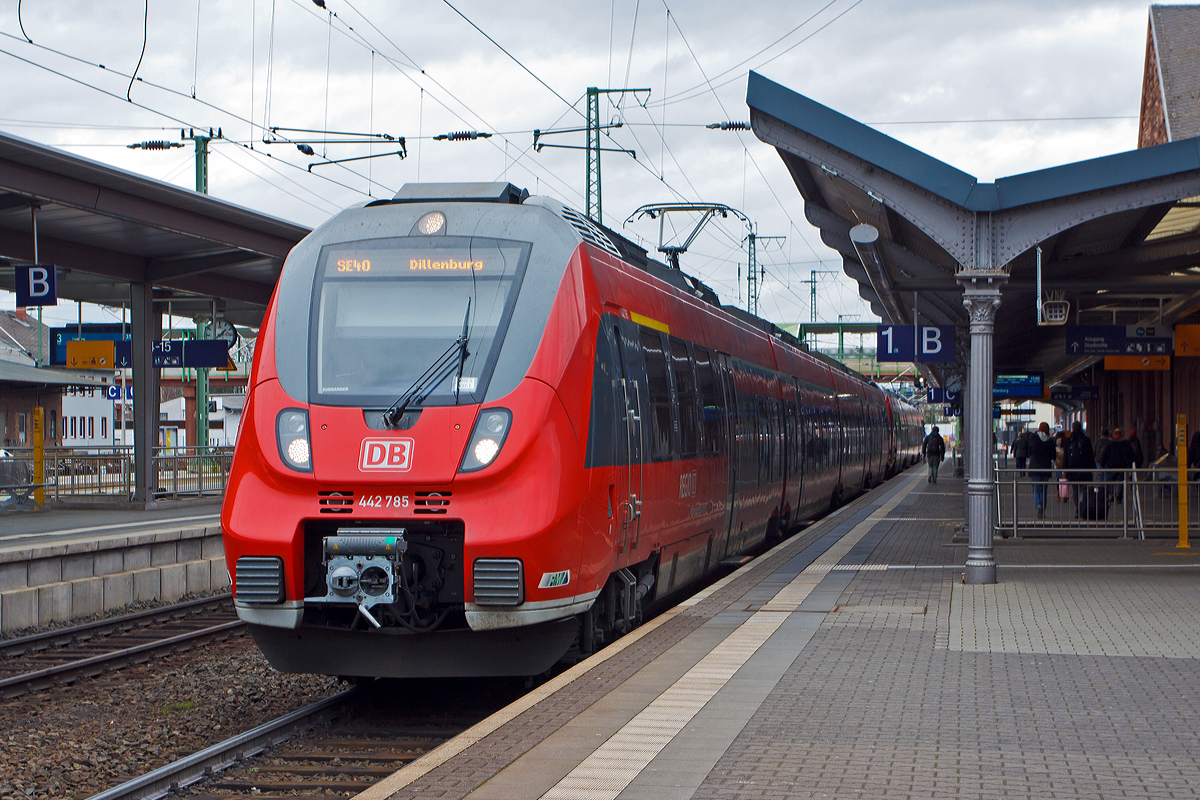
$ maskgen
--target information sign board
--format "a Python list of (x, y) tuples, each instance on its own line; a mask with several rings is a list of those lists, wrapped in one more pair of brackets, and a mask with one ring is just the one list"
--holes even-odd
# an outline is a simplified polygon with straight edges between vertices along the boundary
[(1100, 389), (1096, 386), (1060, 386), (1058, 387), (1052, 387), (1050, 391), (1050, 399), (1064, 401), (1098, 401), (1100, 398)]
[(225, 340), (185, 340), (183, 344), (183, 365), (188, 368), (222, 368), (227, 365), (229, 342)]
[(174, 368), (183, 366), (183, 342), (179, 340), (170, 340), (168, 341), (155, 341), (152, 346), (152, 368)]
[(110, 370), (114, 368), (114, 343), (110, 340), (98, 341), (71, 341), (66, 344), (66, 362), (65, 366), (78, 369), (97, 369)]
[(1066, 353), (1073, 356), (1096, 355), (1170, 355), (1174, 346), (1170, 328), (1162, 325), (1067, 325), (1066, 330)]
[(1200, 325), (1181, 325), (1175, 325), (1174, 331), (1175, 337), (1175, 355), (1193, 357), (1200, 356)]
[(1112, 371), (1141, 370), (1165, 371), (1170, 369), (1170, 356), (1160, 355), (1141, 356), (1131, 355), (1123, 355), (1119, 356), (1105, 356), (1104, 369)]
[(1025, 398), (1039, 399), (1043, 397), (1043, 377), (1041, 373), (1022, 373), (1018, 374), (996, 375), (993, 393), (993, 399)]
[(86, 323), (79, 325), (50, 328), (50, 365), (66, 366), (66, 343), (70, 341), (92, 341), (107, 340), (119, 342), (131, 339), (130, 326), (117, 323)]
[(1065, 329), (1066, 337), (1066, 351), (1068, 355), (1117, 355), (1124, 354), (1125, 336), (1126, 331), (1124, 326), (1110, 325), (1066, 325)]

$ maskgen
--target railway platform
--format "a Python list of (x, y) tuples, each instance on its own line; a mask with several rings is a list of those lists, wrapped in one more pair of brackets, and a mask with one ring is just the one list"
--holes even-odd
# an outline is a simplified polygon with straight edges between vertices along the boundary
[(86, 617), (144, 600), (175, 600), (185, 595), (218, 590), (228, 586), (219, 521), (220, 501), (209, 504), (153, 510), (58, 510), (36, 514), (5, 514), (0, 523), (0, 632), (10, 632), (41, 625)]
[(585, 798), (982, 797), (1174, 797), (1200, 793), (1200, 614), (1200, 553), (1161, 540), (997, 539), (998, 584), (964, 585), (965, 546), (952, 543), (963, 516), (962, 480), (947, 478), (932, 486), (918, 468), (865, 495), (357, 796), (361, 800), (393, 798)]

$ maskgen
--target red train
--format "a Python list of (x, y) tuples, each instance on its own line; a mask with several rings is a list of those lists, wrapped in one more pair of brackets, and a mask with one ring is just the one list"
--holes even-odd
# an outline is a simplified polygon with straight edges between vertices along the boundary
[(503, 184), (409, 184), (395, 198), (344, 211), (305, 238), (290, 254), (262, 326), (222, 518), (227, 562), (233, 567), (235, 606), (270, 662), (283, 671), (359, 676), (527, 675), (541, 673), (571, 651), (586, 655), (637, 624), (645, 610), (740, 556), (917, 461), (923, 430), (918, 410), (832, 362), (805, 352), (797, 340), (763, 320), (724, 306), (704, 284), (647, 258), (644, 250), (555, 202)]

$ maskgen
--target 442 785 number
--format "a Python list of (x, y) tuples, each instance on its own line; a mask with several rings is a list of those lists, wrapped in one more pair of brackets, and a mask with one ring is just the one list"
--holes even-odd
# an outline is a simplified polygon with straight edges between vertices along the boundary
[(407, 496), (395, 495), (363, 495), (358, 502), (359, 507), (380, 508), (408, 508), (410, 504), (410, 498)]

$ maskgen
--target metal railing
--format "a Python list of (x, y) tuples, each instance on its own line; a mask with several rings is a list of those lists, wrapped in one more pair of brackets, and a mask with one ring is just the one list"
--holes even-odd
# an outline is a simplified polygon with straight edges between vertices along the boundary
[(156, 497), (176, 498), (181, 496), (222, 495), (227, 483), (233, 452), (233, 447), (157, 447), (153, 455), (154, 471), (157, 477)]
[[(998, 467), (995, 472), (996, 532), (1004, 536), (1019, 536), (1022, 531), (1064, 530), (1074, 533), (1086, 532), (1144, 539), (1148, 531), (1177, 531), (1179, 523), (1178, 482), (1175, 468), (1077, 471), (1053, 469), (1047, 473)], [(1187, 486), (1189, 529), (1195, 529), (1200, 518), (1200, 481), (1188, 480)], [(1044, 496), (1040, 511), (1035, 501), (1042, 491)], [(1048, 474), (1048, 480), (1034, 479)]]
[[(100, 448), (46, 448), (44, 452), (44, 490), (47, 501), (55, 501), (67, 497), (132, 497), (134, 490), (134, 451), (132, 446), (108, 446)], [(165, 498), (224, 494), (232, 459), (233, 447), (155, 447), (152, 459), (152, 473), (155, 477), (155, 498)], [(29, 484), (34, 482), (33, 449), (27, 448), (7, 448), (8, 456), (0, 456), (0, 485)]]

